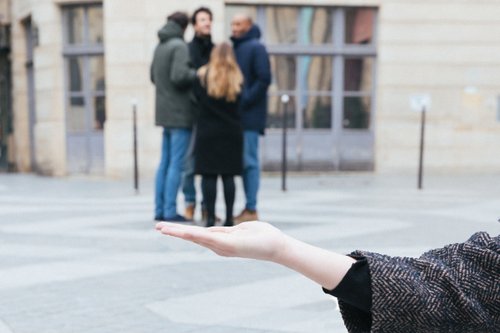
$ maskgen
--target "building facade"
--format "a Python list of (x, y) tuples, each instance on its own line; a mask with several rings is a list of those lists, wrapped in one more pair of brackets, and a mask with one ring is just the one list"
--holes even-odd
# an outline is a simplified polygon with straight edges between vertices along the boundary
[[(429, 169), (445, 172), (487, 172), (500, 170), (500, 156), (497, 152), (500, 139), (500, 37), (500, 2), (493, 0), (482, 1), (481, 5), (465, 0), (421, 1), (407, 0), (258, 0), (188, 0), (181, 2), (158, 0), (0, 0), (0, 26), (10, 45), (0, 49), (0, 70), (11, 78), (0, 86), (2, 121), (0, 137), (5, 162), (22, 172), (34, 171), (49, 175), (94, 174), (117, 178), (131, 177), (133, 167), (133, 107), (137, 107), (139, 168), (144, 177), (153, 177), (159, 158), (161, 130), (154, 126), (154, 90), (149, 80), (149, 67), (157, 40), (156, 32), (164, 24), (166, 15), (176, 10), (191, 12), (201, 5), (209, 6), (214, 12), (213, 36), (216, 42), (228, 39), (230, 18), (237, 12), (247, 12), (261, 28), (264, 42), (270, 54), (273, 80), (269, 93), (269, 115), (267, 132), (261, 141), (261, 161), (266, 169), (273, 170), (280, 165), (282, 132), (285, 113), (288, 132), (288, 161), (291, 168), (297, 170), (374, 170), (378, 172), (413, 171), (417, 166), (419, 145), (420, 113), (412, 110), (410, 103), (414, 95), (425, 95), (432, 101), (427, 113), (425, 165)], [(289, 95), (289, 103), (282, 103), (282, 95)], [(192, 31), (187, 31), (186, 39), (191, 39)]]

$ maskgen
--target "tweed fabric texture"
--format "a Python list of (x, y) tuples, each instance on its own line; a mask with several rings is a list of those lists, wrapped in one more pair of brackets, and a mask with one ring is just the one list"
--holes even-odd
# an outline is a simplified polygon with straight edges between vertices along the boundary
[(344, 321), (349, 332), (418, 333), (448, 332), (453, 333), (500, 333), (500, 236), (493, 238), (486, 233), (480, 232), (473, 235), (468, 241), (429, 251), (418, 258), (396, 257), (361, 251), (352, 252), (353, 257), (366, 257), (369, 265), (373, 295), (372, 294), (371, 329), (368, 321), (369, 315), (341, 301), (339, 303)]

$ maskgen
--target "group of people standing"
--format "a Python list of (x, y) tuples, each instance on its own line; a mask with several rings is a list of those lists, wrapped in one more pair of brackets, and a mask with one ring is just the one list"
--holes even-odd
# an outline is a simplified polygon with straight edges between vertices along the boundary
[[(214, 226), (217, 221), (215, 207), (218, 177), (222, 178), (224, 196), (226, 207), (225, 226), (258, 219), (257, 210), (257, 196), (260, 180), (260, 169), (258, 153), (259, 136), (264, 134), (267, 111), (267, 91), (271, 81), (269, 58), (266, 49), (259, 41), (261, 34), (259, 29), (248, 15), (240, 14), (234, 16), (231, 23), (232, 45), (226, 42), (214, 46), (211, 38), (212, 12), (207, 7), (201, 7), (194, 12), (191, 19), (195, 34), (193, 39), (188, 45), (184, 40), (184, 33), (189, 23), (189, 18), (185, 13), (176, 12), (167, 17), (167, 22), (158, 33), (159, 40), (151, 67), (151, 79), (156, 89), (156, 125), (163, 127), (161, 159), (156, 177), (155, 202), (155, 221), (185, 222), (193, 220), (197, 201), (195, 182), (195, 174), (202, 175), (202, 216), (208, 226)], [(242, 176), (246, 201), (245, 209), (237, 216), (233, 218), (233, 209), (235, 198), (235, 184), (234, 177), (238, 175)], [(180, 215), (177, 210), (177, 194), (182, 185), (185, 201), (185, 215)]]

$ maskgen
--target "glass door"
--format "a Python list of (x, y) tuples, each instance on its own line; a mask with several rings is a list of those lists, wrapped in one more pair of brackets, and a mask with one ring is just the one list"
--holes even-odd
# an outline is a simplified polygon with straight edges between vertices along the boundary
[(64, 7), (65, 43), (64, 53), (65, 57), (66, 89), (66, 116), (68, 173), (98, 174), (104, 172), (104, 126), (106, 118), (105, 103), (105, 62), (103, 40), (103, 14), (101, 5)]

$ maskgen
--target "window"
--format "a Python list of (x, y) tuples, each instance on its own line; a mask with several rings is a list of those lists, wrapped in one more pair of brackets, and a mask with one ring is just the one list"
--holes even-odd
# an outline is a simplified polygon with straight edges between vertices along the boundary
[(64, 8), (65, 32), (65, 44), (74, 46), (77, 45), (104, 45), (103, 26), (103, 11), (101, 5), (90, 5), (88, 6), (72, 6)]
[(371, 93), (373, 89), (372, 79), (373, 67), (373, 58), (366, 57), (364, 58), (344, 58), (344, 65), (343, 120), (343, 127), (353, 129), (368, 129), (370, 124), (371, 104)]
[(345, 44), (369, 44), (372, 42), (374, 33), (374, 10), (369, 8), (346, 8), (345, 11)]
[(101, 5), (83, 5), (63, 7), (65, 69), (67, 81), (67, 128), (69, 133), (83, 133), (103, 130), (106, 118), (105, 105), (105, 68), (103, 24), (103, 11)]
[(269, 52), (273, 78), (269, 92), (269, 107), (268, 128), (282, 128), (283, 107), (279, 97), (287, 93), (291, 98), (287, 108), (288, 112), (289, 126), (298, 130), (370, 130), (373, 107), (375, 62), (376, 56), (376, 9), (368, 7), (289, 6), (241, 5), (236, 6), (228, 5), (226, 9), (226, 20), (229, 27), (230, 18), (236, 13), (248, 13), (262, 29), (262, 40), (266, 45)]
[(265, 7), (265, 25), (267, 29), (265, 32), (265, 41), (271, 44), (293, 44), (298, 42), (298, 33), (299, 11), (298, 7), (273, 6)]

